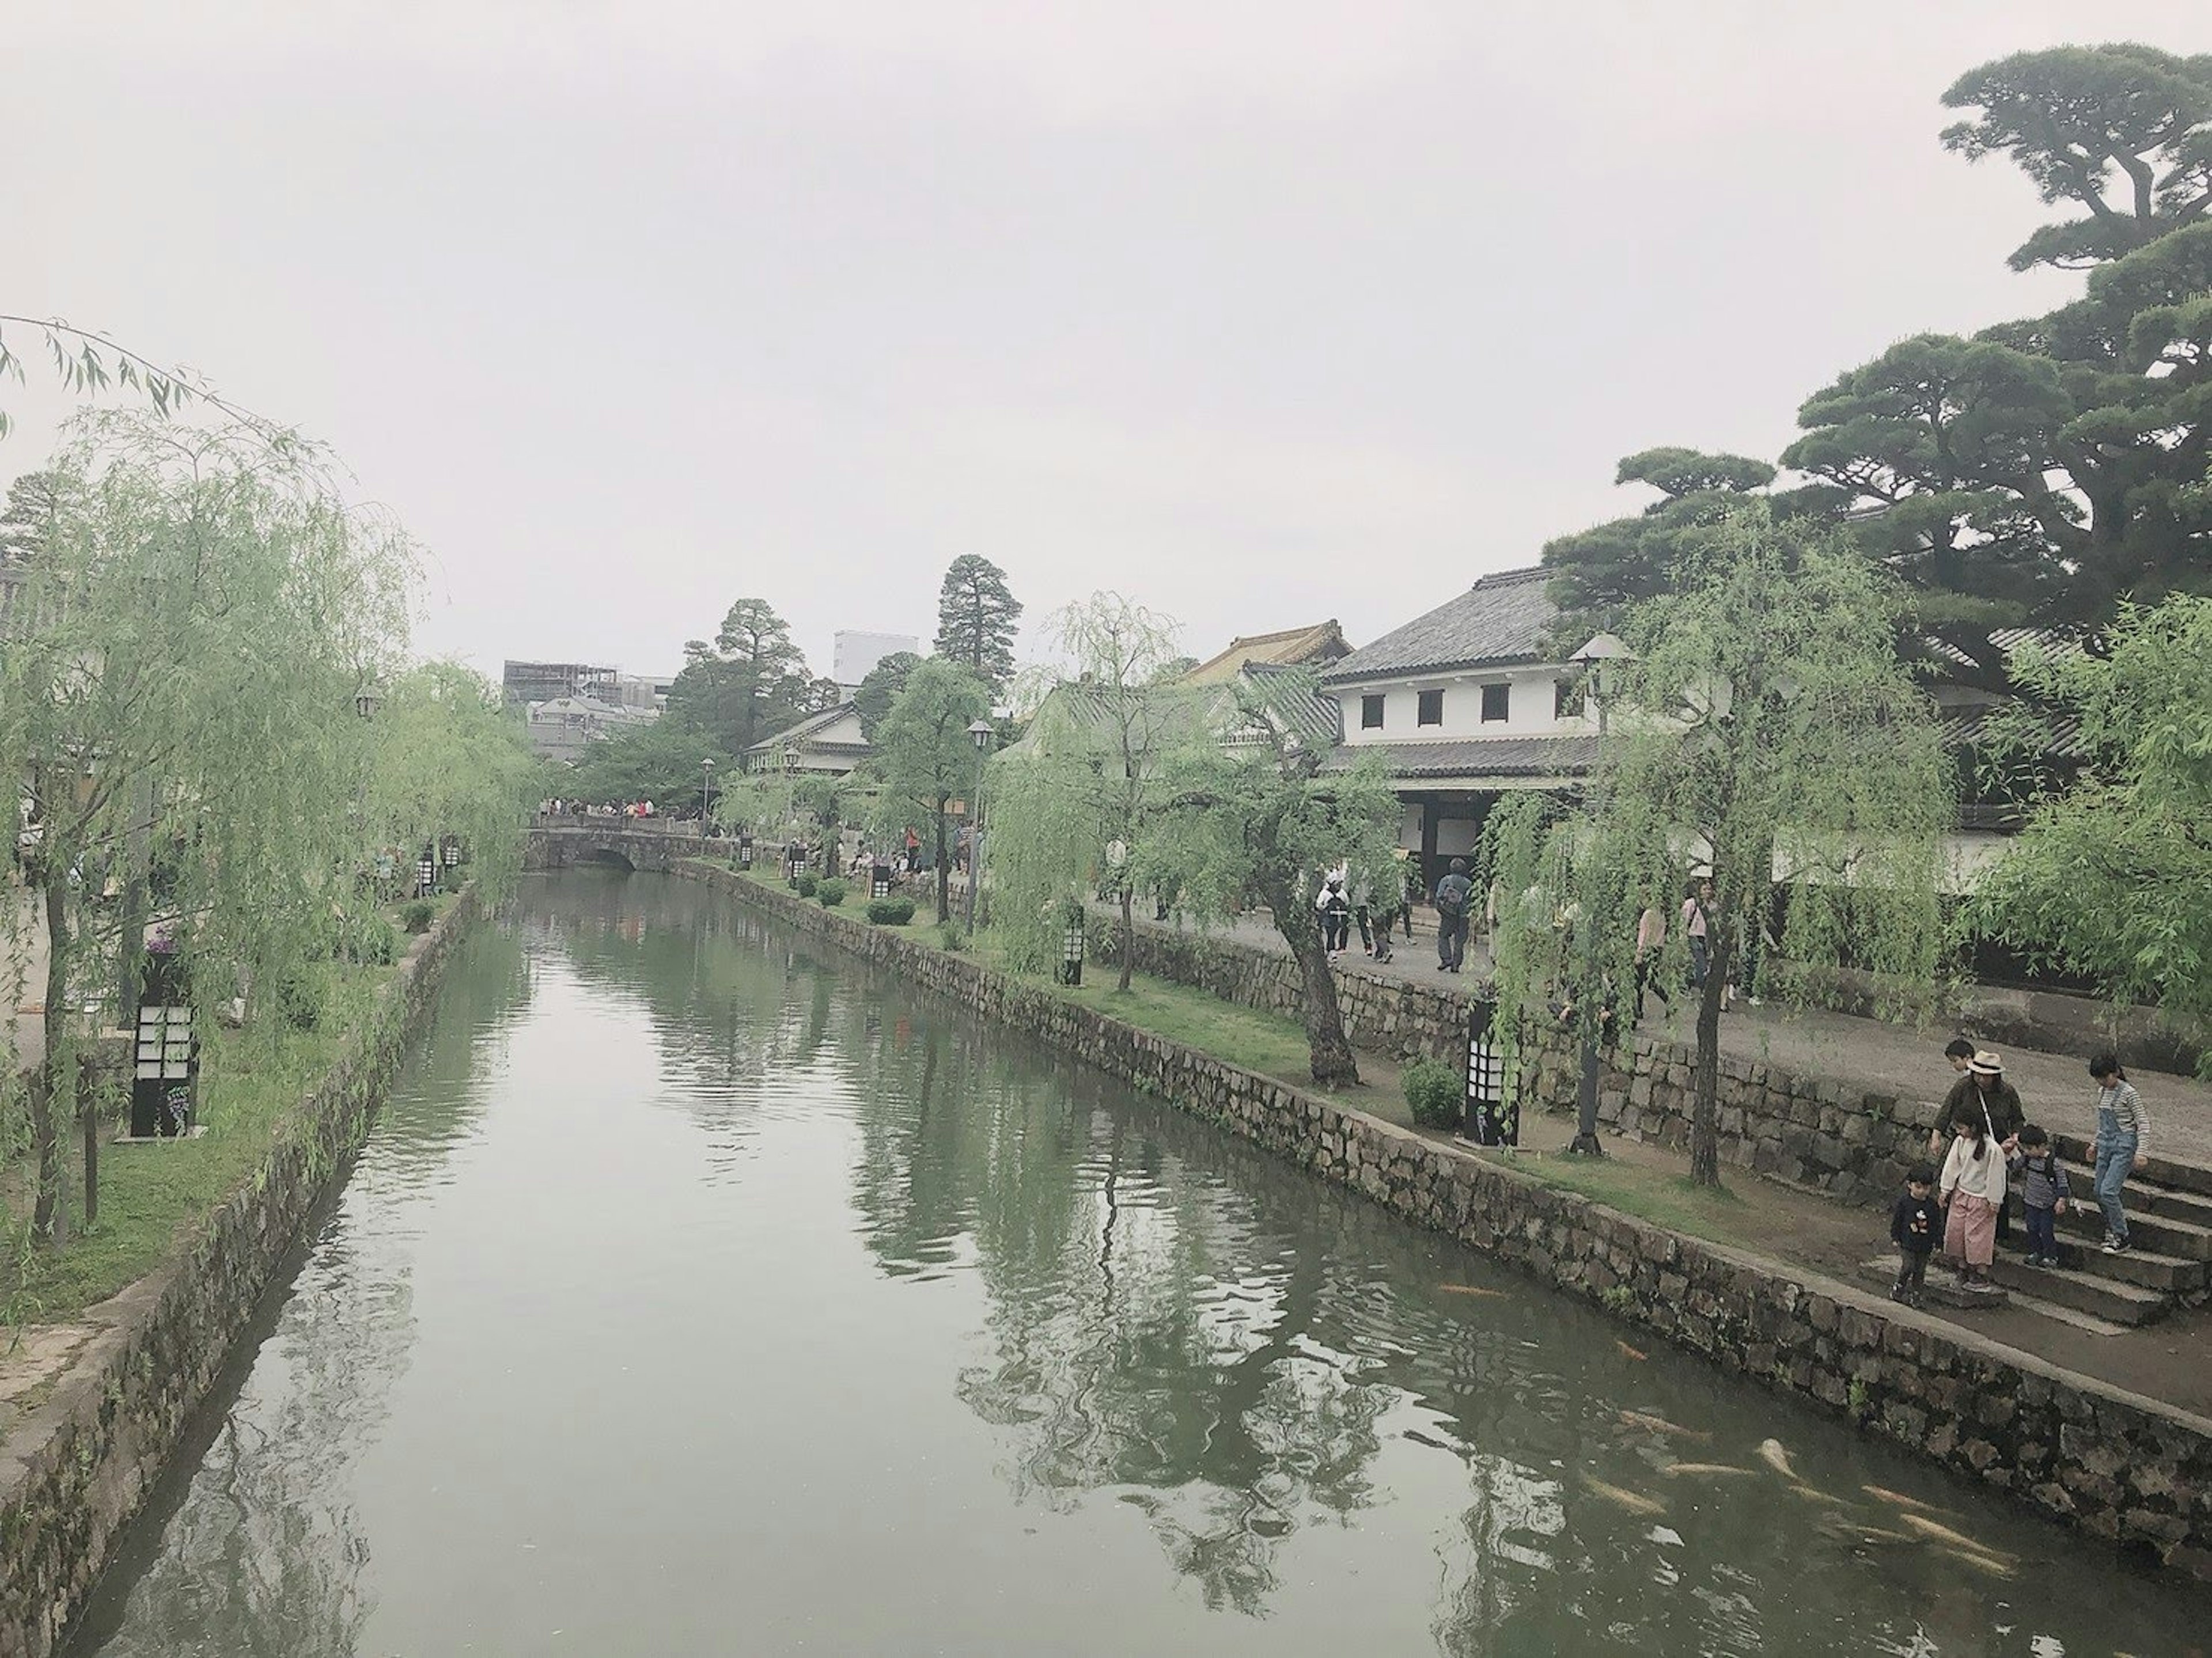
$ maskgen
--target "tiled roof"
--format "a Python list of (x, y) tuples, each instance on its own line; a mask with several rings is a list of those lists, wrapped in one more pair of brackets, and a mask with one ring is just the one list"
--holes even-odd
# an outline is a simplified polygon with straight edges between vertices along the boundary
[(1547, 589), (1555, 573), (1538, 566), (1485, 575), (1466, 592), (1331, 665), (1322, 677), (1331, 686), (1370, 677), (1543, 660), (1543, 637), (1557, 613)]
[(756, 743), (745, 751), (749, 754), (781, 753), (784, 749), (797, 744), (825, 751), (845, 748), (850, 745), (838, 744), (805, 742), (811, 734), (832, 725), (853, 710), (853, 704), (848, 701), (817, 714), (807, 716)]
[(1395, 779), (1569, 775), (1588, 771), (1596, 761), (1596, 739), (1591, 736), (1472, 738), (1447, 741), (1340, 744), (1325, 768), (1333, 771), (1348, 770), (1361, 756), (1372, 753), (1382, 756)]
[[(1297, 732), (1315, 741), (1334, 744), (1341, 739), (1340, 707), (1335, 699), (1315, 689), (1310, 668), (1255, 662), (1243, 665), (1240, 677), (1273, 691), (1273, 704)], [(1288, 682), (1295, 678), (1304, 678), (1304, 689)]]
[(1224, 683), (1246, 666), (1304, 665), (1320, 667), (1343, 657), (1350, 649), (1334, 618), (1316, 624), (1257, 635), (1237, 637), (1226, 649), (1182, 677), (1185, 684)]

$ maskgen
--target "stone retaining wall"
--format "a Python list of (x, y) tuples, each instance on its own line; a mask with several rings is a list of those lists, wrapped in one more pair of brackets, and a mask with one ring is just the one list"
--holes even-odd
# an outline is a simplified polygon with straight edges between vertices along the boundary
[[(1906, 1169), (1923, 1156), (1939, 1102), (1905, 1098), (1835, 1078), (1803, 1076), (1779, 1066), (1723, 1054), (1719, 1063), (1719, 1154), (1721, 1160), (1852, 1202), (1887, 1206), (1902, 1187)], [(1470, 993), (1459, 986), (1407, 981), (1340, 962), (1336, 983), (1347, 1035), (1353, 1044), (1405, 1060), (1427, 1056), (1459, 1061), (1463, 1054)], [(1133, 952), (1138, 970), (1291, 1019), (1302, 1017), (1303, 995), (1295, 967), (1287, 957), (1224, 938), (1139, 926)], [(1614, 1134), (1687, 1151), (1692, 1100), (1691, 1044), (1638, 1035), (1627, 1048), (1609, 1054), (1601, 1078), (1600, 1121)], [(1537, 1042), (1522, 1102), (1527, 1109), (1571, 1113), (1575, 1108), (1579, 1061), (1570, 1043), (1547, 1035)], [(1102, 924), (1095, 931), (1095, 955), (1118, 963), (1118, 927)]]
[(148, 1497), (314, 1203), (360, 1145), (398, 1061), (426, 1017), (445, 958), (477, 911), (472, 888), (409, 948), (365, 1026), (323, 1081), (281, 1127), (261, 1164), (160, 1268), (82, 1316), (94, 1329), (46, 1398), (9, 1432), (0, 1468), (0, 1658), (47, 1658), (79, 1612), (123, 1529)]
[(1963, 1476), (2190, 1575), (2212, 1581), (2212, 1421), (2046, 1364), (1833, 1279), (1667, 1231), (1524, 1175), (1506, 1162), (1480, 1157), (1231, 1066), (893, 931), (860, 923), (725, 871), (692, 862), (678, 870), (986, 1017), (1010, 1024), (1419, 1224), (1498, 1258), (1768, 1386), (1827, 1407)]

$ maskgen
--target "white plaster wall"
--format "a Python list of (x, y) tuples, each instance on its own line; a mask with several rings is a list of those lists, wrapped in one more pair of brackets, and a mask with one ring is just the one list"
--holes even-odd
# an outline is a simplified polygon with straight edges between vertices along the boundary
[[(1568, 671), (1541, 666), (1475, 673), (1396, 680), (1358, 688), (1346, 687), (1332, 691), (1341, 705), (1346, 742), (1354, 745), (1380, 742), (1438, 741), (1489, 737), (1521, 737), (1579, 734), (1592, 728), (1579, 716), (1562, 721), (1554, 718), (1555, 684)], [(1511, 687), (1507, 720), (1484, 722), (1480, 717), (1482, 685), (1505, 683)], [(1419, 691), (1440, 689), (1444, 692), (1442, 724), (1429, 726), (1418, 725)], [(1380, 731), (1360, 726), (1362, 697), (1379, 693), (1384, 695), (1384, 723)]]

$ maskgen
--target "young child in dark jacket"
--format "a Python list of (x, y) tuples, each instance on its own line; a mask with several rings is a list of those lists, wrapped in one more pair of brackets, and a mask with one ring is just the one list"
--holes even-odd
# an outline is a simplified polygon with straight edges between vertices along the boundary
[(1906, 1193), (1899, 1199), (1893, 1212), (1891, 1236), (1899, 1252), (1899, 1273), (1890, 1295), (1893, 1300), (1917, 1308), (1922, 1303), (1926, 1269), (1930, 1255), (1942, 1237), (1943, 1224), (1941, 1210), (1933, 1195), (1936, 1175), (1931, 1167), (1916, 1164), (1908, 1173)]
[(2021, 1186), (2027, 1234), (2027, 1265), (2054, 1269), (2061, 1265), (2055, 1234), (2055, 1216), (2064, 1213), (2069, 1195), (2066, 1175), (2045, 1129), (2033, 1123), (2022, 1126), (2011, 1163)]

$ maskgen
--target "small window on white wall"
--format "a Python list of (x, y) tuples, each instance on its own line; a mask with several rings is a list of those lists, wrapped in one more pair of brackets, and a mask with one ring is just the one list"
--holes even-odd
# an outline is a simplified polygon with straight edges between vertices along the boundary
[(1363, 730), (1378, 730), (1383, 728), (1385, 697), (1378, 693), (1362, 696), (1360, 726)]
[(1418, 693), (1417, 723), (1420, 726), (1441, 726), (1443, 722), (1443, 692), (1440, 689), (1421, 691)]
[(1506, 721), (1510, 720), (1510, 683), (1484, 684), (1481, 689), (1480, 720), (1485, 723)]

